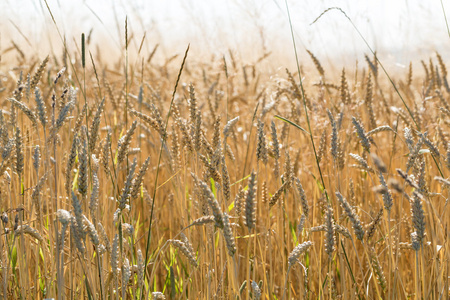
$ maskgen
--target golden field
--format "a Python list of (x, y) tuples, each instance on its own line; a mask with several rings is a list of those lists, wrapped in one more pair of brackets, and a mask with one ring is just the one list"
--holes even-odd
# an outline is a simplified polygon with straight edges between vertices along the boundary
[(404, 73), (388, 74), (377, 55), (366, 56), (365, 61), (333, 73), (312, 51), (301, 55), (298, 68), (287, 70), (282, 66), (271, 72), (263, 65), (274, 58), (269, 52), (248, 64), (230, 51), (224, 55), (213, 53), (210, 58), (191, 56), (188, 46), (185, 53), (172, 53), (165, 59), (158, 55), (158, 46), (148, 53), (140, 53), (139, 63), (128, 63), (130, 37), (125, 30), (123, 57), (92, 55), (83, 35), (79, 48), (64, 48), (61, 54), (28, 55), (16, 44), (2, 52), (17, 58), (1, 63), (0, 164), (1, 237), (0, 242), (0, 294), (5, 299), (354, 299), (447, 299), (449, 295), (449, 236), (450, 108), (446, 63), (438, 53), (431, 53), (428, 61), (412, 61)]

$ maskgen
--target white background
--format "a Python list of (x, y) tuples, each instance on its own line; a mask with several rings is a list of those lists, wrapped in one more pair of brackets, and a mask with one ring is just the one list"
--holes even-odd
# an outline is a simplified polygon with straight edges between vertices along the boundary
[[(189, 42), (194, 53), (226, 53), (230, 49), (244, 60), (252, 61), (267, 51), (272, 51), (272, 60), (281, 64), (293, 60), (292, 45), (284, 0), (137, 0), (133, 1), (119, 0), (47, 0), (61, 32), (72, 45), (78, 43), (82, 32), (88, 33), (92, 29), (92, 43), (99, 43), (104, 52), (114, 54), (123, 53), (124, 26), (125, 16), (128, 16), (130, 33), (134, 35), (131, 45), (136, 53), (145, 32), (143, 52), (147, 55), (156, 43), (161, 43), (160, 54), (169, 57), (182, 51)], [(300, 53), (308, 48), (324, 63), (329, 63), (339, 69), (343, 65), (360, 60), (370, 51), (345, 17), (336, 10), (329, 12), (314, 24), (309, 24), (327, 8), (337, 6), (346, 12), (373, 48), (378, 51), (381, 60), (395, 67), (408, 66), (410, 59), (417, 63), (422, 59), (426, 59), (438, 50), (445, 59), (450, 59), (449, 47), (450, 43), (440, 0), (419, 1), (393, 0), (289, 1), (291, 16)], [(26, 52), (46, 56), (40, 53), (63, 46), (43, 0), (0, 0), (0, 15), (1, 51), (12, 45), (12, 40)], [(448, 0), (443, 0), (446, 13), (450, 15), (450, 4)]]

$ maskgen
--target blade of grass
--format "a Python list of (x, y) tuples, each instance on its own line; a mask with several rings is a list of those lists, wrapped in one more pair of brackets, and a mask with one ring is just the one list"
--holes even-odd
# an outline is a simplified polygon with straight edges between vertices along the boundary
[(355, 286), (357, 295), (358, 295), (358, 299), (361, 299), (358, 288), (352, 269), (349, 262), (347, 254), (345, 250), (345, 248), (341, 239), (341, 245), (343, 250), (344, 256), (350, 272), (352, 279), (353, 282)]
[[(157, 165), (156, 172), (154, 187), (153, 198), (150, 215), (150, 221), (148, 231), (148, 235), (146, 247), (145, 257), (144, 264), (145, 268), (147, 267), (149, 250), (151, 239), (152, 226), (154, 207), (155, 200), (159, 173), (162, 154), (167, 136), (163, 136), (162, 138)], [(165, 126), (165, 132), (167, 132), (168, 123), (172, 107), (177, 89), (181, 76), (182, 72), (184, 68), (188, 53), (189, 52), (190, 44), (189, 44), (185, 52), (180, 68), (174, 88), (169, 108), (166, 119)], [(145, 281), (147, 272), (144, 272), (144, 283)], [(142, 299), (144, 293), (141, 293), (140, 299)]]
[[(418, 131), (420, 131), (420, 127), (418, 123), (417, 123), (411, 110), (405, 101), (399, 90), (394, 82), (379, 59), (374, 50), (372, 49), (367, 41), (359, 30), (350, 18), (345, 12), (345, 11), (338, 7), (330, 7), (321, 13), (310, 25), (316, 23), (323, 15), (332, 10), (338, 10), (346, 17), (368, 48), (373, 55), (375, 59), (379, 64), (388, 79), (404, 105), (413, 121), (416, 126)], [(433, 156), (433, 159), (441, 175), (443, 175), (438, 163)], [(445, 16), (445, 10), (444, 13)], [(303, 89), (302, 92), (303, 94)]]
[(447, 16), (446, 18), (446, 13), (444, 7), (443, 2), (444, 1), (440, 0), (441, 6), (445, 21), (448, 35), (449, 35), (449, 39), (450, 37), (450, 29), (448, 23)]
[(273, 116), (277, 119), (281, 120), (299, 129), (309, 135), (310, 135), (310, 133), (297, 124), (285, 118), (278, 115)]
[(258, 102), (255, 108), (250, 129), (249, 137), (248, 139), (249, 141), (247, 147), (245, 162), (244, 163), (242, 177), (244, 177), (246, 172), (246, 168), (249, 152), (250, 147), (251, 135), (253, 127), (253, 125), (256, 115), (258, 108), (260, 103)]
[(403, 97), (400, 93), (397, 87), (387, 72), (384, 66), (381, 62), (373, 49), (372, 49), (367, 41), (359, 30), (348, 15), (345, 12), (345, 11), (338, 7), (330, 7), (321, 13), (310, 25), (312, 25), (316, 23), (320, 18), (328, 12), (332, 10), (337, 10), (341, 12), (348, 20), (361, 38), (364, 42), (376, 60), (380, 65), (391, 84), (400, 98), (417, 128), (419, 131), (419, 126), (415, 119), (413, 114), (412, 112), (406, 103)]
[(306, 119), (307, 121), (309, 134), (314, 153), (316, 162), (319, 172), (322, 183), (327, 200), (330, 201), (327, 191), (325, 187), (325, 184), (320, 166), (314, 141), (307, 107), (306, 102), (305, 92), (304, 90), (300, 67), (298, 55), (295, 40), (293, 28), (288, 3), (287, 5), (287, 0), (285, 0), (286, 9), (287, 11), (290, 28), (291, 36), (295, 55), (298, 74), (300, 82), (300, 85), (305, 113)]

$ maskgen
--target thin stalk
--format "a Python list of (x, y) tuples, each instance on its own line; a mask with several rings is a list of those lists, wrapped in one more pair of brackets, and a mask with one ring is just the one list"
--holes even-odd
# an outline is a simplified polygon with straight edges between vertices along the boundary
[(416, 121), (412, 112), (401, 95), (397, 87), (394, 82), (389, 75), (381, 62), (375, 54), (375, 51), (371, 48), (369, 44), (362, 34), (347, 14), (341, 8), (337, 7), (332, 7), (327, 9), (318, 16), (311, 24), (311, 25), (317, 22), (323, 15), (332, 10), (337, 10), (341, 12), (349, 21), (358, 34), (364, 42), (370, 51), (374, 56), (374, 57), (381, 67), (391, 84), (403, 103), (409, 114), (416, 126), (419, 131), (420, 127)]
[[(347, 263), (348, 269), (349, 267), (350, 274), (352, 278), (353, 284), (355, 285), (356, 291), (358, 298), (359, 299), (361, 300), (361, 298), (359, 294), (358, 286), (355, 279), (352, 269), (351, 269), (347, 254), (345, 250), (345, 248), (341, 239), (341, 244), (343, 251)], [(359, 264), (360, 264), (360, 269), (362, 273), (362, 268), (361, 263), (359, 260), (359, 256), (357, 256)], [(355, 247), (355, 246), (352, 239), (353, 247)], [(355, 250), (355, 254), (356, 252), (356, 248), (354, 248)]]
[[(86, 91), (86, 78), (85, 47), (85, 35), (83, 32), (81, 38), (82, 53), (81, 60), (82, 58), (83, 78), (83, 88), (82, 90)], [(88, 113), (87, 98), (86, 93), (83, 93), (84, 101), (86, 108), (85, 112), (86, 126), (88, 129)], [(88, 146), (87, 150), (89, 166), (89, 173), (90, 179), (92, 175), (91, 162), (91, 156), (89, 147)], [(88, 145), (90, 144), (89, 139), (89, 130), (86, 130), (87, 143)], [(53, 119), (54, 117), (54, 107), (53, 109)]]
[(283, 291), (283, 295), (281, 299), (285, 299), (286, 291), (287, 287), (288, 277), (291, 266), (289, 266), (286, 273), (285, 281)]
[(389, 250), (388, 269), (388, 299), (390, 299), (391, 291), (391, 280), (392, 260), (392, 250), (391, 231), (391, 221), (390, 223), (391, 216), (391, 212), (390, 210), (386, 213), (388, 213), (387, 224), (388, 222), (388, 240), (389, 244), (388, 248)]
[(243, 178), (245, 177), (245, 172), (248, 159), (249, 151), (251, 143), (251, 135), (253, 127), (253, 125), (256, 115), (258, 108), (260, 103), (258, 102), (255, 108), (250, 129), (248, 140), (249, 141), (247, 145), (246, 155), (243, 167), (242, 179)]
[[(361, 261), (358, 253), (353, 239), (351, 239), (353, 248), (355, 252), (358, 262), (360, 269), (360, 273), (361, 271), (362, 278), (364, 278), (364, 273)], [(345, 250), (343, 246), (341, 247), (344, 249), (344, 253), (346, 251)], [(345, 253), (346, 259), (347, 257), (347, 256)], [(341, 243), (342, 245), (342, 240)]]
[(127, 18), (126, 16), (125, 23), (125, 54), (126, 58), (125, 69), (125, 82), (126, 80), (125, 87), (125, 112), (124, 110), (125, 124), (127, 128), (128, 120), (127, 116), (128, 114), (128, 25)]
[(441, 6), (445, 21), (446, 25), (447, 32), (449, 36), (450, 39), (450, 30), (448, 22), (446, 15), (446, 13), (444, 7), (443, 2), (444, 1), (440, 0)]
[[(22, 263), (18, 262), (19, 270), (20, 270), (20, 274), (23, 274), (24, 270), (24, 266), (23, 264), (28, 261), (27, 260), (26, 250), (25, 243), (24, 234), (20, 234), (20, 247), (18, 247), (18, 253), (17, 257), (21, 257), (22, 261)], [(29, 280), (28, 276), (20, 276), (20, 280), (19, 281), (21, 284), (25, 284), (26, 286), (30, 286), (29, 285), (28, 279)], [(19, 219), (21, 228), (23, 225), (24, 213), (23, 209), (19, 214)], [(19, 185), (22, 201), (24, 201), (21, 185), (22, 177), (20, 173), (19, 174)], [(25, 297), (28, 297), (26, 290), (25, 292)], [(24, 202), (22, 202), (22, 205), (24, 205)], [(21, 277), (25, 277), (24, 279)]]
[(306, 104), (306, 100), (301, 73), (298, 55), (295, 40), (293, 28), (290, 14), (289, 7), (286, 0), (285, 3), (288, 16), (293, 46), (296, 60), (298, 74), (300, 82), (303, 104), (305, 112), (306, 119), (307, 121), (309, 134), (314, 153), (317, 167), (319, 171), (320, 176), (324, 191), (328, 202), (330, 201), (326, 188), (318, 158), (312, 132), (308, 111)]
[[(3, 274), (3, 294), (4, 298), (2, 299), (6, 299), (7, 291), (7, 275), (9, 267), (7, 264), (7, 257), (4, 257), (3, 253), (3, 246), (0, 250), (1, 250), (1, 258), (2, 262), (5, 266), (3, 269), (2, 276)], [(8, 251), (9, 249), (9, 248), (7, 244), (5, 244), (5, 245)], [(5, 234), (5, 239), (7, 242), (7, 237)], [(0, 244), (3, 245), (3, 243)]]
[(427, 287), (425, 282), (425, 278), (423, 276), (425, 275), (424, 264), (424, 259), (425, 261), (424, 254), (424, 250), (423, 243), (420, 248), (420, 268), (421, 272), (419, 278), (419, 282), (421, 282), (422, 286), (422, 294), (420, 295), (421, 299), (427, 299), (426, 295), (428, 294), (427, 291)]
[[(128, 127), (128, 76), (128, 24), (127, 17), (126, 15), (125, 24), (125, 54), (126, 58), (125, 67), (125, 108), (124, 112), (125, 126)], [(126, 161), (127, 165), (127, 174), (129, 170), (129, 167), (128, 152)]]
[(378, 298), (379, 299), (383, 299), (382, 295), (381, 295), (378, 287), (378, 283), (376, 281), (375, 276), (375, 272), (374, 272), (372, 263), (369, 255), (367, 252), (366, 246), (362, 241), (362, 244), (364, 251), (366, 257), (369, 265), (370, 266), (370, 270), (372, 274), (372, 279), (373, 279), (376, 290), (376, 291)]
[[(155, 179), (154, 185), (154, 189), (151, 207), (147, 241), (146, 248), (145, 260), (144, 266), (147, 266), (148, 260), (149, 250), (151, 239), (152, 226), (154, 207), (155, 200), (159, 173), (162, 154), (167, 136), (163, 136), (162, 139), (160, 148), (159, 153)], [(171, 100), (165, 124), (165, 132), (167, 132), (168, 123), (176, 92), (187, 57), (189, 51), (190, 45), (188, 45), (183, 59), (173, 91)], [(146, 272), (144, 272), (144, 283), (146, 276)], [(141, 300), (143, 297), (143, 293), (141, 293)]]
[(229, 104), (229, 79), (228, 70), (226, 62), (225, 56), (223, 56), (224, 68), (227, 84), (227, 90), (226, 107), (226, 119), (227, 123), (229, 119), (229, 112), (228, 114)]
[[(247, 264), (247, 272), (246, 276), (247, 286), (247, 299), (250, 299), (251, 288), (250, 279), (250, 273), (251, 265), (249, 261)], [(250, 252), (251, 238), (251, 231), (249, 231), (249, 234), (247, 244), (247, 249), (246, 254), (247, 260), (250, 256)]]
[(416, 299), (420, 299), (421, 298), (421, 294), (419, 280), (420, 273), (419, 268), (419, 264), (418, 251), (415, 251), (415, 262), (416, 266), (415, 279), (415, 293)]

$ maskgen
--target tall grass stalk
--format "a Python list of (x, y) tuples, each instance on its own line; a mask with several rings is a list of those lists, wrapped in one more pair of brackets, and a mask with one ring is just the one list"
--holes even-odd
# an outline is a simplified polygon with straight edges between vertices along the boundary
[[(151, 237), (153, 218), (154, 206), (157, 188), (159, 171), (160, 170), (161, 158), (164, 146), (166, 140), (166, 136), (163, 136), (161, 142), (158, 159), (155, 178), (154, 189), (151, 207), (149, 223), (148, 232), (147, 242), (145, 254), (144, 266), (147, 266), (148, 261), (149, 249), (151, 241)], [(168, 123), (173, 103), (177, 89), (181, 76), (187, 57), (189, 51), (190, 45), (188, 45), (183, 58), (174, 88), (166, 119), (165, 126), (165, 132), (167, 132)], [(144, 282), (146, 277), (146, 272), (144, 272)], [(141, 300), (143, 296), (143, 293), (141, 293)]]

